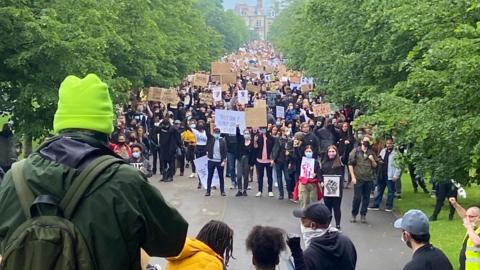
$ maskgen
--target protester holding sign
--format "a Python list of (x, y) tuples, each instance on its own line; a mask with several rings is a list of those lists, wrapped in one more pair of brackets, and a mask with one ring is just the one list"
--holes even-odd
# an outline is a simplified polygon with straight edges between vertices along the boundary
[(214, 134), (209, 136), (207, 144), (208, 166), (208, 174), (207, 191), (204, 196), (211, 196), (211, 189), (212, 179), (214, 174), (214, 170), (217, 170), (219, 176), (221, 196), (226, 196), (224, 188), (224, 169), (226, 161), (227, 155), (227, 150), (226, 143), (224, 139), (220, 137), (221, 133), (220, 128), (214, 128)]
[(265, 170), (267, 171), (268, 187), (268, 197), (274, 197), (273, 190), (273, 178), (272, 171), (274, 162), (271, 158), (271, 153), (273, 149), (274, 139), (264, 130), (256, 135), (254, 137), (253, 147), (254, 147), (256, 155), (256, 166), (258, 178), (258, 192), (255, 197), (261, 197), (263, 193), (263, 179)]
[(313, 148), (309, 145), (305, 147), (304, 157), (302, 158), (301, 169), (300, 167), (301, 173), (297, 185), (295, 194), (297, 194), (297, 198), (299, 199), (301, 207), (304, 208), (310, 204), (315, 202), (321, 200), (322, 194), (319, 183), (320, 166), (317, 160), (313, 158)]
[[(340, 229), (341, 213), (341, 204), (343, 193), (343, 181), (345, 168), (340, 159), (336, 146), (332, 145), (327, 148), (327, 156), (325, 160), (323, 160), (320, 172), (321, 185), (324, 191), (324, 202), (330, 212), (334, 214), (335, 221), (337, 229), (341, 230)], [(325, 178), (329, 175), (328, 179)]]

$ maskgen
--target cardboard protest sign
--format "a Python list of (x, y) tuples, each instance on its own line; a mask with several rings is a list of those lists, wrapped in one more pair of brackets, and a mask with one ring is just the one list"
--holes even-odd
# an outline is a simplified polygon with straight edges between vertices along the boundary
[(214, 102), (217, 102), (222, 101), (222, 88), (220, 87), (213, 87), (212, 89), (212, 93)]
[(224, 73), (226, 74), (221, 74), (221, 83), (224, 84), (232, 84), (237, 82), (237, 74), (235, 73)]
[(246, 122), (246, 126), (248, 127), (252, 127), (256, 128), (261, 127), (266, 127), (267, 125), (267, 116), (266, 107), (256, 107), (254, 108), (247, 108), (245, 112)]
[(220, 110), (216, 109), (215, 112), (215, 126), (220, 129), (222, 133), (234, 135), (236, 134), (236, 126), (239, 125), (240, 131), (242, 135), (246, 127), (245, 112), (238, 111), (224, 110)]
[(147, 99), (150, 101), (161, 102), (162, 100), (162, 88), (154, 87), (150, 87), (148, 90), (148, 94)]
[(327, 197), (340, 197), (340, 187), (341, 189), (340, 182), (341, 176), (339, 175), (325, 175), (323, 176), (324, 182), (324, 196)]
[(176, 107), (176, 106), (179, 101), (178, 93), (177, 93), (176, 89), (172, 88), (170, 89), (163, 89), (162, 94), (162, 102), (166, 104), (171, 104), (172, 107)]
[(216, 62), (212, 62), (211, 65), (211, 74), (216, 75), (222, 74), (229, 73), (231, 72), (231, 68), (229, 63)]
[(222, 91), (228, 91), (229, 90), (229, 86), (225, 84), (223, 84), (221, 85)]
[(259, 108), (266, 108), (267, 106), (266, 100), (259, 100), (259, 99), (255, 101), (254, 106), (254, 107)]
[(291, 76), (289, 79), (291, 83), (296, 84), (300, 84), (301, 82), (301, 77), (297, 76)]
[(221, 75), (211, 75), (211, 81), (217, 83), (221, 83)]
[[(201, 157), (194, 160), (195, 168), (196, 166), (196, 171), (199, 177), (201, 182), (204, 189), (207, 189), (208, 171), (208, 158), (206, 155)], [(212, 180), (212, 186), (219, 186), (219, 178), (217, 170), (215, 170)]]
[(250, 91), (248, 92), (253, 92), (257, 93), (261, 91), (261, 90), (260, 86), (251, 84), (250, 83), (246, 85), (246, 90)]
[(209, 79), (209, 75), (205, 74), (197, 73), (195, 76), (192, 84), (194, 85), (192, 86), (207, 87), (208, 85)]
[(300, 177), (311, 178), (313, 178), (315, 173), (314, 172), (315, 159), (312, 158), (302, 157), (301, 167), (300, 173), (301, 171)]
[(202, 104), (212, 105), (214, 102), (213, 95), (210, 93), (200, 93), (199, 96), (201, 105)]
[(239, 90), (238, 93), (238, 102), (241, 104), (247, 104), (249, 99), (248, 92), (247, 90)]
[(313, 106), (313, 110), (315, 117), (324, 116), (329, 115), (331, 112), (331, 108), (330, 103), (325, 103), (321, 104), (318, 104)]
[(285, 118), (285, 108), (282, 106), (276, 106), (276, 117), (279, 118), (283, 118), (281, 119)]

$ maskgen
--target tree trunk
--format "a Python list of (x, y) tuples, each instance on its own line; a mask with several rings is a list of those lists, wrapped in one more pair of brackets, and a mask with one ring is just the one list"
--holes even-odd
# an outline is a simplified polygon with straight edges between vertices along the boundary
[(25, 135), (24, 138), (24, 158), (26, 158), (31, 154), (33, 150), (32, 149), (32, 137), (29, 135)]

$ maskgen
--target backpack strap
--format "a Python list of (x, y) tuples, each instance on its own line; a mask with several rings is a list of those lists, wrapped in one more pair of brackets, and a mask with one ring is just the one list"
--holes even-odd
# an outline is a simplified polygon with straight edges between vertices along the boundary
[(64, 197), (60, 203), (60, 208), (63, 209), (65, 218), (70, 219), (76, 207), (86, 191), (92, 182), (107, 168), (113, 164), (118, 163), (124, 162), (119, 159), (109, 155), (103, 155), (93, 160), (74, 180), (71, 187), (67, 191)]
[(24, 177), (23, 170), (25, 160), (17, 162), (12, 165), (12, 176), (17, 195), (19, 199), (22, 209), (27, 219), (31, 219), (30, 208), (31, 205), (35, 199), (35, 196), (29, 187)]

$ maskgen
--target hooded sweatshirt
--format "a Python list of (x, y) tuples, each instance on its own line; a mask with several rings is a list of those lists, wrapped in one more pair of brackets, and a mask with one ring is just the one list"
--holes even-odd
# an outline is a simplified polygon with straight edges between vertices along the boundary
[(296, 270), (351, 270), (355, 269), (357, 257), (356, 250), (351, 240), (336, 230), (331, 230), (321, 236), (311, 239), (310, 245), (308, 247), (302, 254), (301, 249), (292, 250), (292, 256), (294, 257), (295, 267)]
[(176, 257), (168, 258), (167, 270), (175, 270), (179, 269), (184, 270), (223, 270), (223, 258), (214, 251), (207, 245), (201, 241), (191, 238), (187, 238), (183, 249), (181, 253)]

